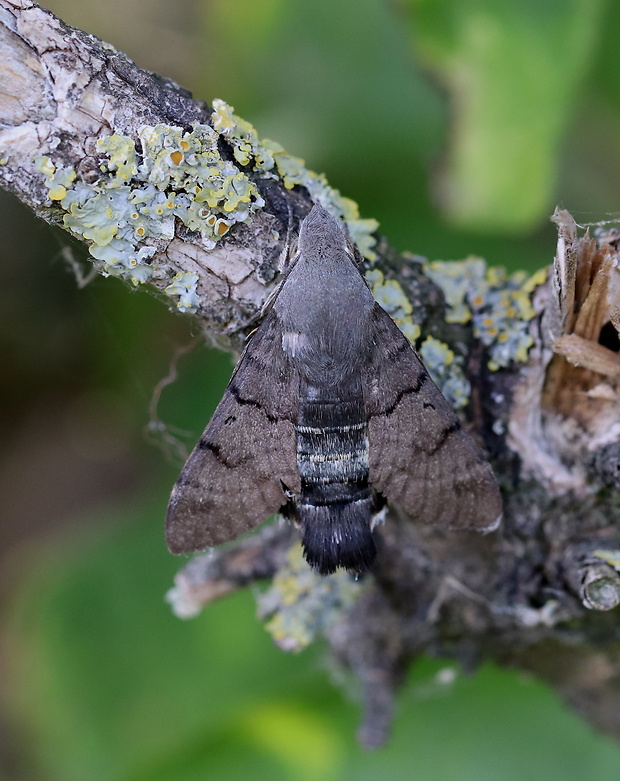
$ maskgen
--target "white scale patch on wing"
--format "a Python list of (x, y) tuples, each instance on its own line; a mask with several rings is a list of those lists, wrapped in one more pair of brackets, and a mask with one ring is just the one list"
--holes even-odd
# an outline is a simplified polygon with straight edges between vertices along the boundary
[(298, 332), (289, 332), (291, 331), (282, 333), (282, 348), (286, 354), (293, 358), (298, 357), (308, 348), (308, 339), (306, 335)]

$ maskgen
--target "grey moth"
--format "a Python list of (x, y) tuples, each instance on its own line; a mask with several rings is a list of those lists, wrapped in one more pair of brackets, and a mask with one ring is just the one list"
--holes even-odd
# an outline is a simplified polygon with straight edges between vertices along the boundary
[(320, 574), (330, 574), (340, 567), (359, 574), (371, 568), (376, 555), (373, 524), (384, 503), (396, 506), (413, 518), (445, 528), (491, 530), (500, 522), (501, 504), (499, 488), (489, 463), (430, 377), (413, 347), (372, 295), (354, 260), (354, 253), (343, 224), (317, 204), (301, 224), (296, 253), (268, 307), (264, 320), (249, 340), (220, 403), (174, 486), (167, 513), (166, 538), (173, 554), (203, 550), (238, 537), (279, 511), (300, 525), (305, 558)]

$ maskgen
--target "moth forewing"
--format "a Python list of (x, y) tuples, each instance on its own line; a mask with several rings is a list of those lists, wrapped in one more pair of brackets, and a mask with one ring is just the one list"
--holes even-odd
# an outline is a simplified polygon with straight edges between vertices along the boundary
[(281, 346), (281, 332), (275, 315), (271, 313), (252, 336), (235, 370), (223, 397), (204, 433), (187, 461), (173, 490), (167, 513), (166, 536), (169, 549), (175, 553), (202, 550), (232, 539), (260, 524), (287, 502), (286, 491), (299, 492), (301, 488), (296, 460), (295, 420), (298, 395), (298, 378), (286, 359)]

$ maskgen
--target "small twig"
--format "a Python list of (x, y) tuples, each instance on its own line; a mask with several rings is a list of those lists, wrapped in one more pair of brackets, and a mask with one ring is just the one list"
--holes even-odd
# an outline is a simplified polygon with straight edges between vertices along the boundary
[(99, 274), (98, 269), (91, 265), (87, 266), (83, 263), (77, 260), (71, 247), (67, 245), (60, 250), (60, 254), (66, 265), (72, 273), (76, 281), (78, 289), (83, 289), (93, 281)]
[(187, 344), (176, 348), (170, 361), (168, 374), (157, 383), (153, 390), (149, 407), (149, 421), (146, 426), (145, 431), (150, 440), (161, 449), (168, 458), (173, 454), (176, 460), (183, 461), (188, 457), (189, 450), (186, 444), (181, 440), (180, 436), (190, 437), (190, 433), (164, 423), (159, 417), (158, 408), (164, 389), (178, 380), (178, 363), (181, 358), (195, 348), (198, 343), (202, 341), (202, 337), (196, 336)]

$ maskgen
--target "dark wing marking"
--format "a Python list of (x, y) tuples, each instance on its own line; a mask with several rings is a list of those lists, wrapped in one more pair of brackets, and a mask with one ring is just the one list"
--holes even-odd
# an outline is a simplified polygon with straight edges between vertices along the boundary
[(376, 304), (372, 320), (372, 355), (364, 389), (366, 411), (369, 419), (369, 474), (371, 483), (389, 502), (401, 507), (409, 515), (439, 526), (456, 528), (493, 529), (501, 515), (501, 499), (498, 485), (489, 464), (472, 438), (462, 427), (458, 418), (433, 382), (411, 345), (388, 315)]
[(281, 327), (273, 310), (251, 339), (236, 368), (226, 391), (203, 435), (188, 459), (172, 492), (166, 519), (166, 540), (171, 553), (180, 553), (204, 549), (232, 539), (260, 524), (287, 503), (286, 489), (299, 493), (301, 486), (296, 460), (296, 437), (294, 424), (297, 414), (300, 380), (282, 350)]

